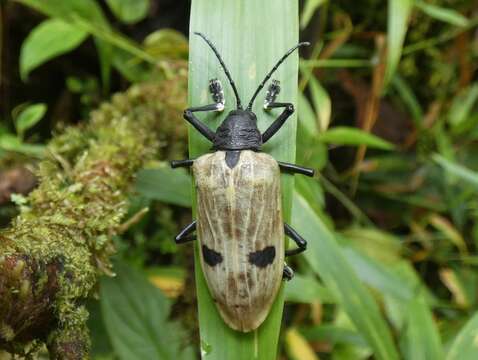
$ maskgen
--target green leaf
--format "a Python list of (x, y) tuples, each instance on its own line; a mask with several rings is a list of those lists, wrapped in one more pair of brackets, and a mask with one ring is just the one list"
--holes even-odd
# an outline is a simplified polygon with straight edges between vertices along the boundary
[(148, 12), (150, 5), (149, 0), (106, 0), (106, 2), (116, 17), (123, 22), (127, 24), (133, 24), (145, 18)]
[(20, 137), (23, 137), (24, 132), (32, 127), (42, 119), (46, 112), (47, 106), (43, 103), (36, 104), (30, 105), (25, 108), (16, 116), (15, 123), (16, 130)]
[(53, 18), (60, 18), (66, 21), (73, 21), (75, 17), (80, 17), (84, 19), (88, 19), (92, 22), (97, 23), (107, 24), (107, 21), (101, 9), (101, 8), (95, 0), (70, 0), (66, 1), (50, 0), (14, 0), (18, 2), (33, 8)]
[(433, 320), (432, 314), (426, 302), (419, 296), (409, 302), (408, 306), (404, 307), (404, 311), (407, 317), (406, 327), (402, 344), (404, 357), (405, 359), (416, 360), (421, 360), (430, 359), (439, 360), (444, 358), (443, 349), (437, 327)]
[(351, 146), (365, 145), (371, 148), (374, 148), (386, 150), (392, 150), (394, 147), (394, 145), (374, 135), (359, 129), (350, 127), (335, 127), (324, 132), (319, 135), (319, 139), (324, 142), (339, 145), (353, 145)]
[(478, 358), (478, 347), (477, 343), (478, 327), (478, 312), (476, 312), (456, 336), (450, 347), (445, 360), (474, 360)]
[(4, 134), (0, 136), (0, 149), (8, 151), (16, 152), (28, 155), (39, 157), (43, 157), (45, 147), (41, 145), (35, 145), (23, 143), (20, 138), (10, 134)]
[[(59, 2), (58, 0), (14, 0), (35, 9), (48, 16), (61, 19), (81, 31), (85, 31), (95, 37), (119, 48), (151, 64), (156, 64), (157, 59), (147, 53), (137, 44), (130, 39), (112, 30), (99, 5), (93, 0), (72, 0)], [(103, 57), (104, 54), (100, 53), (102, 71), (108, 69), (108, 65)], [(107, 74), (103, 73), (103, 79), (107, 80)], [(99, 51), (107, 52), (103, 49)]]
[(308, 250), (304, 255), (313, 271), (320, 276), (337, 301), (343, 308), (359, 332), (367, 341), (373, 350), (377, 359), (391, 360), (399, 358), (392, 338), (391, 333), (372, 296), (361, 283), (343, 255), (335, 239), (333, 234), (316, 214), (306, 199), (296, 192), (294, 195), (292, 224), (294, 228), (300, 230), (302, 236), (308, 240)]
[(407, 28), (408, 21), (414, 0), (388, 0), (388, 13), (387, 36), (387, 58), (384, 83), (382, 87), (386, 88), (393, 77), (400, 60), (403, 45)]
[[(235, 107), (234, 95), (217, 60), (211, 50), (194, 32), (199, 31), (210, 37), (223, 57), (237, 86), (240, 95), (246, 104), (263, 78), (281, 56), (290, 48), (298, 43), (298, 1), (279, 0), (252, 0), (234, 1), (212, 0), (193, 0), (191, 9), (189, 75), (189, 105), (200, 106), (212, 102), (208, 92), (208, 80), (218, 77), (224, 86), (227, 110), (222, 113), (202, 113), (198, 116), (210, 129), (215, 129), (228, 112)], [(211, 298), (201, 270), (199, 257), (196, 250), (196, 284), (198, 300), (200, 331), (203, 359), (254, 360), (277, 360), (277, 351), (284, 299), (283, 290), (280, 291), (266, 321), (255, 331), (243, 334), (232, 330), (221, 319)], [(295, 158), (296, 117), (292, 116), (275, 136), (262, 149), (281, 161), (293, 162)], [(273, 76), (281, 82), (281, 91), (277, 101), (285, 101), (297, 104), (298, 55), (294, 53), (284, 63)], [(263, 111), (262, 105), (265, 94), (265, 89), (259, 95), (253, 109), (258, 118), (258, 126), (263, 131), (276, 119), (282, 110)], [(190, 127), (189, 152), (191, 157), (195, 158), (210, 151), (211, 144), (196, 131)], [(289, 221), (293, 184), (293, 177), (285, 174), (282, 179), (284, 221)]]
[(67, 23), (59, 19), (48, 19), (43, 22), (32, 30), (23, 43), (21, 48), (20, 59), (20, 73), (23, 80), (25, 80), (31, 71), (42, 64), (53, 58), (68, 52), (79, 46), (88, 36), (87, 32), (79, 29), (73, 25)]
[(449, 124), (453, 127), (453, 130), (460, 130), (463, 124), (467, 121), (469, 116), (475, 104), (478, 99), (478, 83), (475, 84), (464, 90), (464, 92), (454, 97), (453, 101), (448, 114), (448, 120)]
[(407, 83), (402, 77), (397, 74), (393, 78), (392, 85), (399, 95), (406, 106), (409, 110), (412, 116), (416, 126), (421, 126), (423, 119), (423, 111), (420, 104), (413, 91)]
[(143, 170), (138, 173), (135, 187), (138, 193), (150, 199), (158, 200), (163, 202), (186, 207), (191, 207), (192, 202), (191, 197), (191, 178), (185, 169), (172, 169), (168, 167), (164, 168)]
[(440, 155), (436, 154), (432, 156), (434, 161), (435, 161), (447, 171), (457, 177), (477, 187), (478, 187), (478, 173), (471, 170), (461, 165), (455, 163), (445, 158)]
[(102, 84), (103, 92), (104, 94), (108, 94), (110, 86), (111, 72), (113, 60), (115, 56), (114, 48), (111, 43), (109, 43), (106, 41), (95, 37), (95, 43), (97, 50), (98, 54), (98, 58), (100, 66)]
[(320, 6), (328, 1), (329, 0), (306, 0), (301, 16), (300, 25), (301, 29), (305, 28), (307, 26), (311, 19), (314, 14)]
[(307, 131), (308, 135), (313, 136), (318, 134), (318, 130), (316, 118), (314, 111), (306, 96), (303, 93), (299, 93), (298, 98), (298, 120), (300, 125)]
[(366, 347), (367, 343), (363, 337), (356, 331), (345, 328), (336, 325), (325, 324), (321, 325), (315, 326), (308, 328), (302, 329), (302, 333), (304, 334), (307, 339), (315, 341), (320, 341), (333, 344), (349, 344), (357, 346)]
[(329, 96), (327, 92), (317, 80), (314, 76), (309, 81), (309, 86), (311, 91), (312, 99), (315, 109), (318, 118), (319, 128), (321, 132), (326, 131), (330, 123), (331, 115), (331, 101)]
[(358, 277), (366, 284), (378, 290), (383, 294), (389, 295), (401, 300), (408, 300), (412, 298), (414, 290), (400, 278), (391, 272), (389, 268), (373, 260), (365, 255), (354, 249), (345, 247), (342, 251), (349, 264), (355, 271)]
[(316, 279), (309, 277), (302, 276), (296, 273), (294, 277), (291, 281), (287, 282), (285, 288), (285, 300), (289, 302), (304, 303), (312, 303), (318, 301), (322, 303), (334, 303), (335, 301), (332, 295), (329, 290), (319, 283)]
[(461, 27), (465, 27), (469, 24), (469, 20), (464, 16), (458, 12), (452, 9), (442, 7), (421, 1), (416, 1), (415, 6), (429, 16), (441, 21), (449, 23), (449, 24)]
[(114, 269), (117, 275), (115, 278), (102, 278), (101, 283), (101, 307), (105, 326), (116, 354), (119, 358), (124, 360), (147, 359), (181, 360), (194, 359), (193, 351), (189, 348), (184, 348), (184, 333), (179, 324), (169, 321), (171, 302), (141, 274), (134, 269), (122, 263), (116, 263)]

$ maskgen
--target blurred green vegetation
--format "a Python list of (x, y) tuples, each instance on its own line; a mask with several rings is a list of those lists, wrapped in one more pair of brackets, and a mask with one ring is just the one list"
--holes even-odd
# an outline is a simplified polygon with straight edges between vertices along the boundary
[[(310, 242), (308, 252), (291, 260), (297, 276), (287, 284), (280, 357), (293, 360), (393, 358), (396, 351), (402, 359), (478, 359), (476, 336), (478, 332), (478, 253), (478, 6), (467, 0), (427, 0), (351, 1), (301, 0), (300, 37), (313, 45), (301, 54), (298, 107), (297, 162), (320, 170), (315, 179), (297, 178), (293, 198), (292, 224)], [(146, 0), (18, 0), (0, 2), (2, 27), (1, 76), (0, 171), (19, 166), (34, 168), (52, 134), (71, 124), (87, 120), (89, 112), (116, 91), (125, 90), (131, 83), (160, 82), (186, 65), (188, 46), (186, 35), (189, 3)], [(117, 278), (102, 280), (99, 301), (90, 301), (90, 322), (94, 359), (199, 358), (192, 246), (177, 247), (171, 239), (190, 219), (191, 198), (189, 173), (169, 170), (166, 161), (187, 156), (186, 127), (180, 116), (186, 104), (186, 86), (181, 94), (173, 93), (177, 109), (176, 122), (163, 124), (162, 149), (155, 162), (138, 174), (123, 235), (116, 237)], [(16, 214), (13, 202), (0, 205), (0, 224), (5, 224)], [(382, 331), (392, 333), (393, 344), (384, 339)]]

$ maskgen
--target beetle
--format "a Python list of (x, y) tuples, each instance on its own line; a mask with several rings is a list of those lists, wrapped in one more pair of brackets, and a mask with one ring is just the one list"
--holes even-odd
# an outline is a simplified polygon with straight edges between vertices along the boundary
[[(176, 160), (171, 162), (172, 168), (192, 166), (197, 196), (197, 219), (185, 227), (174, 239), (177, 244), (185, 243), (198, 238), (201, 264), (211, 295), (224, 321), (233, 329), (244, 332), (255, 330), (265, 319), (280, 287), (282, 278), (290, 280), (294, 273), (284, 262), (284, 257), (300, 253), (306, 249), (307, 242), (282, 219), (280, 180), (280, 171), (313, 176), (314, 170), (293, 164), (277, 161), (271, 156), (260, 151), (262, 145), (268, 141), (294, 112), (293, 103), (275, 102), (280, 90), (280, 81), (272, 80), (267, 92), (264, 103), (264, 110), (283, 108), (282, 114), (261, 134), (257, 126), (257, 118), (252, 109), (254, 101), (272, 75), (291, 53), (300, 47), (309, 44), (304, 42), (293, 47), (283, 55), (259, 85), (245, 110), (242, 105), (236, 86), (226, 66), (214, 44), (202, 33), (194, 32), (206, 42), (216, 56), (234, 92), (236, 100), (236, 109), (230, 111), (215, 132), (195, 116), (195, 112), (223, 111), (225, 107), (224, 91), (219, 80), (215, 79), (210, 80), (209, 87), (214, 103), (204, 106), (187, 108), (184, 112), (184, 119), (212, 143), (212, 152), (195, 159)], [(296, 249), (284, 250), (284, 238), (285, 234), (297, 244)], [(198, 236), (192, 234), (197, 231)]]

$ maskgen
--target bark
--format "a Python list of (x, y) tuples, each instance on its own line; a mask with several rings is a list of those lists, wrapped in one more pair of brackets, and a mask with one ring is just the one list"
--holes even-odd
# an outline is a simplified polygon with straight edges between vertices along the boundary
[(127, 195), (137, 170), (156, 155), (167, 159), (171, 154), (165, 152), (177, 153), (179, 145), (164, 147), (164, 141), (174, 142), (187, 136), (179, 115), (185, 105), (186, 77), (184, 66), (180, 66), (173, 76), (154, 85), (145, 84), (133, 87), (126, 92), (115, 96), (91, 114), (90, 120), (84, 126), (68, 128), (61, 134), (55, 136), (48, 146), (48, 156), (40, 163), (37, 173), (38, 187), (25, 198), (19, 215), (8, 228), (0, 231), (0, 349), (23, 355), (35, 344), (46, 343), (52, 359), (88, 359), (89, 339), (86, 323), (88, 315), (82, 303), (93, 292), (99, 275), (112, 273), (109, 257), (115, 252), (111, 239), (117, 230), (127, 210)]

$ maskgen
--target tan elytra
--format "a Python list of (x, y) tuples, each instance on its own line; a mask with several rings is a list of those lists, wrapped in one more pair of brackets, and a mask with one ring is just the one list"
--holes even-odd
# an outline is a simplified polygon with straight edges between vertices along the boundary
[[(201, 252), (201, 265), (211, 294), (224, 321), (232, 328), (240, 331), (247, 332), (255, 329), (265, 320), (280, 287), (284, 268), (284, 229), (281, 206), (280, 175), (279, 165), (269, 154), (246, 150), (241, 151), (239, 161), (231, 170), (225, 162), (226, 151), (219, 151), (204, 155), (194, 161), (193, 170), (197, 195), (197, 231)], [(267, 260), (258, 260), (259, 266), (252, 263), (250, 258), (264, 253), (268, 253)]]

